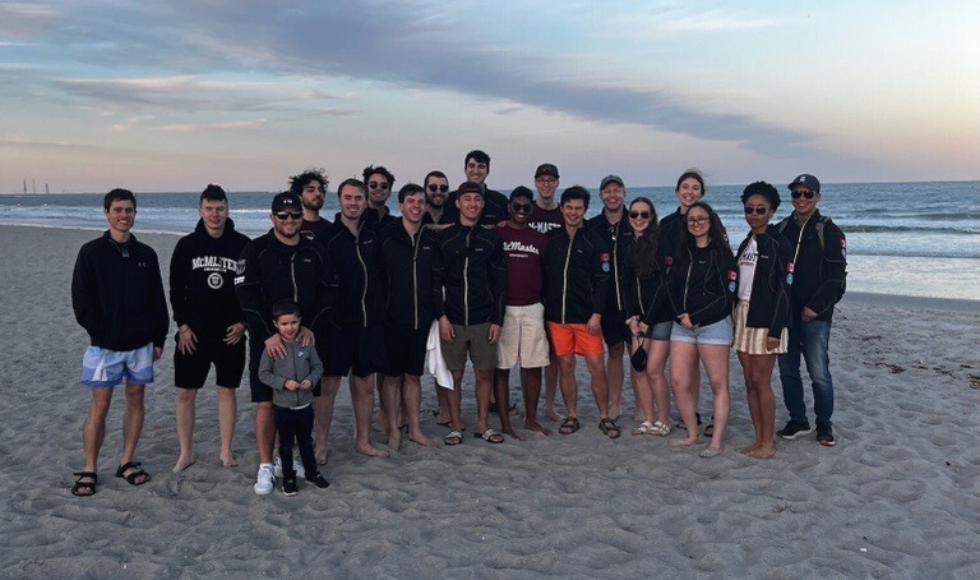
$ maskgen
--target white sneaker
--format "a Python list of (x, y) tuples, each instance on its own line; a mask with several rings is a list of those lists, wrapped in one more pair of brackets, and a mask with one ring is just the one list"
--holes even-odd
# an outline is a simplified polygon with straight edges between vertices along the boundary
[[(305, 468), (302, 463), (302, 462), (294, 459), (294, 469), (297, 479), (301, 479), (305, 478)], [(277, 456), (274, 465), (274, 471), (275, 477), (279, 478), (283, 477), (283, 474), (281, 457)]]
[(276, 479), (273, 464), (260, 464), (257, 475), (257, 480), (253, 487), (255, 493), (259, 495), (265, 495), (270, 494), (274, 490)]

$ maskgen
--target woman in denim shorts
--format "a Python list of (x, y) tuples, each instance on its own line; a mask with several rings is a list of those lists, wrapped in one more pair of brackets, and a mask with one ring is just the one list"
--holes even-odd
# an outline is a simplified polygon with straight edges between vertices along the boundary
[[(699, 361), (704, 366), (713, 394), (714, 432), (711, 445), (700, 452), (703, 458), (713, 457), (722, 453), (729, 408), (729, 351), (732, 341), (731, 311), (737, 284), (737, 267), (719, 218), (709, 205), (700, 201), (689, 207), (681, 246), (676, 253), (669, 277), (670, 298), (677, 316), (670, 336), (670, 380), (676, 403), (685, 425), (697, 425), (696, 414), (698, 396)], [(686, 438), (671, 441), (672, 446), (687, 446), (701, 443), (700, 434), (694, 429), (688, 429)]]

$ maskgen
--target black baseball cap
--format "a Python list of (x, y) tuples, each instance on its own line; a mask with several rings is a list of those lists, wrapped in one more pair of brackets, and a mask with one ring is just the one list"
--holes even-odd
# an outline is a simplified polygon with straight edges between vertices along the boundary
[(302, 210), (302, 203), (301, 199), (298, 195), (288, 192), (283, 192), (275, 196), (272, 201), (271, 210), (273, 213), (285, 210)]
[(543, 175), (551, 176), (557, 179), (560, 178), (559, 172), (557, 167), (554, 164), (546, 163), (538, 166), (534, 175), (535, 179)]
[(801, 174), (792, 181), (787, 187), (791, 189), (795, 186), (803, 186), (808, 188), (819, 195), (820, 191), (820, 182), (816, 177), (810, 174)]

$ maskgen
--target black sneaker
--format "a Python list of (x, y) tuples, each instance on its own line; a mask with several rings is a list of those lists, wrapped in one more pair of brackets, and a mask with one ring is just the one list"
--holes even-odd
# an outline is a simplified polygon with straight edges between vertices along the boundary
[(315, 485), (319, 488), (322, 489), (329, 487), (329, 483), (319, 472), (315, 472), (315, 477), (311, 478), (307, 477), (307, 481)]
[(776, 435), (781, 438), (791, 440), (795, 439), (800, 436), (808, 434), (812, 432), (812, 430), (807, 422), (799, 422), (790, 420), (783, 429), (777, 431)]
[(816, 440), (820, 445), (829, 447), (837, 445), (833, 433), (831, 423), (821, 423), (817, 425), (817, 433)]
[(288, 478), (283, 480), (283, 491), (284, 495), (289, 496), (294, 496), (298, 494), (297, 482), (295, 478)]

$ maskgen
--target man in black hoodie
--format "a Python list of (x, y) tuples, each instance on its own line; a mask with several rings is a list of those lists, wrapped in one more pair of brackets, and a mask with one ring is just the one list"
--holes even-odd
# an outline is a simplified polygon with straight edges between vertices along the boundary
[(105, 422), (114, 388), (125, 380), (126, 412), (123, 421), (123, 453), (116, 475), (133, 485), (142, 485), (150, 480), (150, 475), (132, 460), (141, 433), (144, 415), (144, 386), (154, 381), (153, 362), (161, 357), (169, 323), (167, 309), (157, 255), (149, 246), (141, 243), (130, 233), (136, 218), (136, 198), (130, 190), (114, 189), (104, 197), (104, 209), (109, 228), (102, 236), (83, 245), (79, 252), (72, 277), (72, 305), (76, 319), (89, 335), (92, 343), (84, 355), (82, 383), (91, 389), (91, 405), (83, 430), (85, 466), (72, 488), (73, 495), (88, 496), (96, 493), (98, 457), (105, 435)]
[(201, 193), (199, 204), (200, 219), (194, 232), (180, 239), (175, 248), (170, 264), (170, 294), (175, 323), (178, 327), (174, 359), (175, 381), (177, 388), (176, 421), (181, 453), (173, 470), (178, 473), (194, 463), (193, 440), (196, 395), (204, 385), (212, 363), (215, 367), (218, 401), (221, 448), (220, 459), (225, 467), (237, 466), (231, 446), (237, 412), (236, 391), (240, 384), (245, 365), (244, 319), (233, 287), (238, 261), (249, 238), (235, 230), (233, 221), (228, 217), (229, 207), (227, 196), (221, 187), (211, 184)]
[[(259, 496), (272, 493), (275, 483), (273, 448), (276, 430), (272, 388), (261, 382), (258, 375), (259, 363), (264, 349), (275, 361), (286, 357), (286, 349), (273, 325), (272, 306), (280, 300), (288, 299), (298, 303), (304, 315), (299, 340), (306, 347), (315, 339), (319, 343), (332, 312), (336, 290), (335, 270), (320, 246), (299, 233), (303, 217), (301, 197), (286, 191), (273, 197), (270, 217), (273, 227), (268, 233), (249, 242), (244, 248), (235, 280), (235, 289), (249, 332), (249, 368), (252, 401), (256, 403), (255, 430), (260, 463), (254, 490)], [(318, 385), (314, 390), (314, 396), (319, 396), (320, 390)]]
[(502, 238), (495, 232), (479, 226), (485, 202), (483, 184), (468, 181), (460, 186), (455, 204), (459, 214), (459, 221), (441, 233), (439, 257), (440, 264), (435, 268), (445, 290), (444, 312), (439, 321), (442, 354), (453, 377), (454, 391), (450, 397), (450, 433), (443, 439), (446, 445), (462, 444), (462, 425), (460, 418), (462, 378), (468, 354), (474, 369), (478, 419), (478, 434), (489, 443), (503, 443), (503, 436), (487, 426), (494, 370), (497, 362), (496, 348), (500, 337), (505, 311), (506, 269)]
[(800, 357), (804, 359), (812, 383), (818, 444), (831, 447), (836, 444), (831, 421), (834, 405), (833, 382), (829, 367), (829, 339), (834, 306), (844, 293), (846, 274), (846, 240), (842, 231), (828, 218), (821, 215), (816, 207), (820, 199), (820, 183), (812, 174), (801, 174), (788, 186), (792, 193), (793, 213), (776, 227), (790, 242), (794, 254), (790, 303), (790, 325), (788, 353), (779, 355), (778, 359), (785, 404), (790, 414), (789, 423), (775, 434), (784, 439), (794, 439), (811, 431), (806, 414), (800, 370)]
[(420, 378), (424, 371), (428, 338), (433, 321), (442, 315), (442, 292), (434, 267), (437, 250), (437, 233), (421, 224), (426, 211), (426, 194), (421, 186), (410, 183), (400, 188), (398, 199), (402, 217), (389, 224), (382, 232), (382, 247), (386, 304), (385, 338), (388, 361), (383, 387), (383, 407), (389, 438), (389, 447), (398, 450), (401, 437), (398, 420), (403, 403), (405, 412), (402, 418), (408, 425), (410, 440), (424, 446), (431, 446), (432, 442), (421, 431), (419, 421), (421, 394)]
[(336, 221), (315, 239), (325, 249), (338, 274), (337, 304), (322, 341), (318, 341), (317, 347), (325, 366), (322, 381), (323, 395), (316, 405), (316, 450), (318, 461), (324, 464), (327, 454), (327, 441), (333, 413), (334, 400), (343, 377), (348, 377), (355, 417), (355, 447), (359, 452), (376, 457), (387, 457), (388, 453), (372, 446), (370, 442), (370, 428), (374, 402), (375, 373), (384, 371), (387, 366), (384, 332), (384, 301), (381, 283), (382, 273), (381, 244), (376, 222), (366, 220), (367, 198), (364, 182), (351, 178), (338, 185), (338, 199), (341, 211)]

